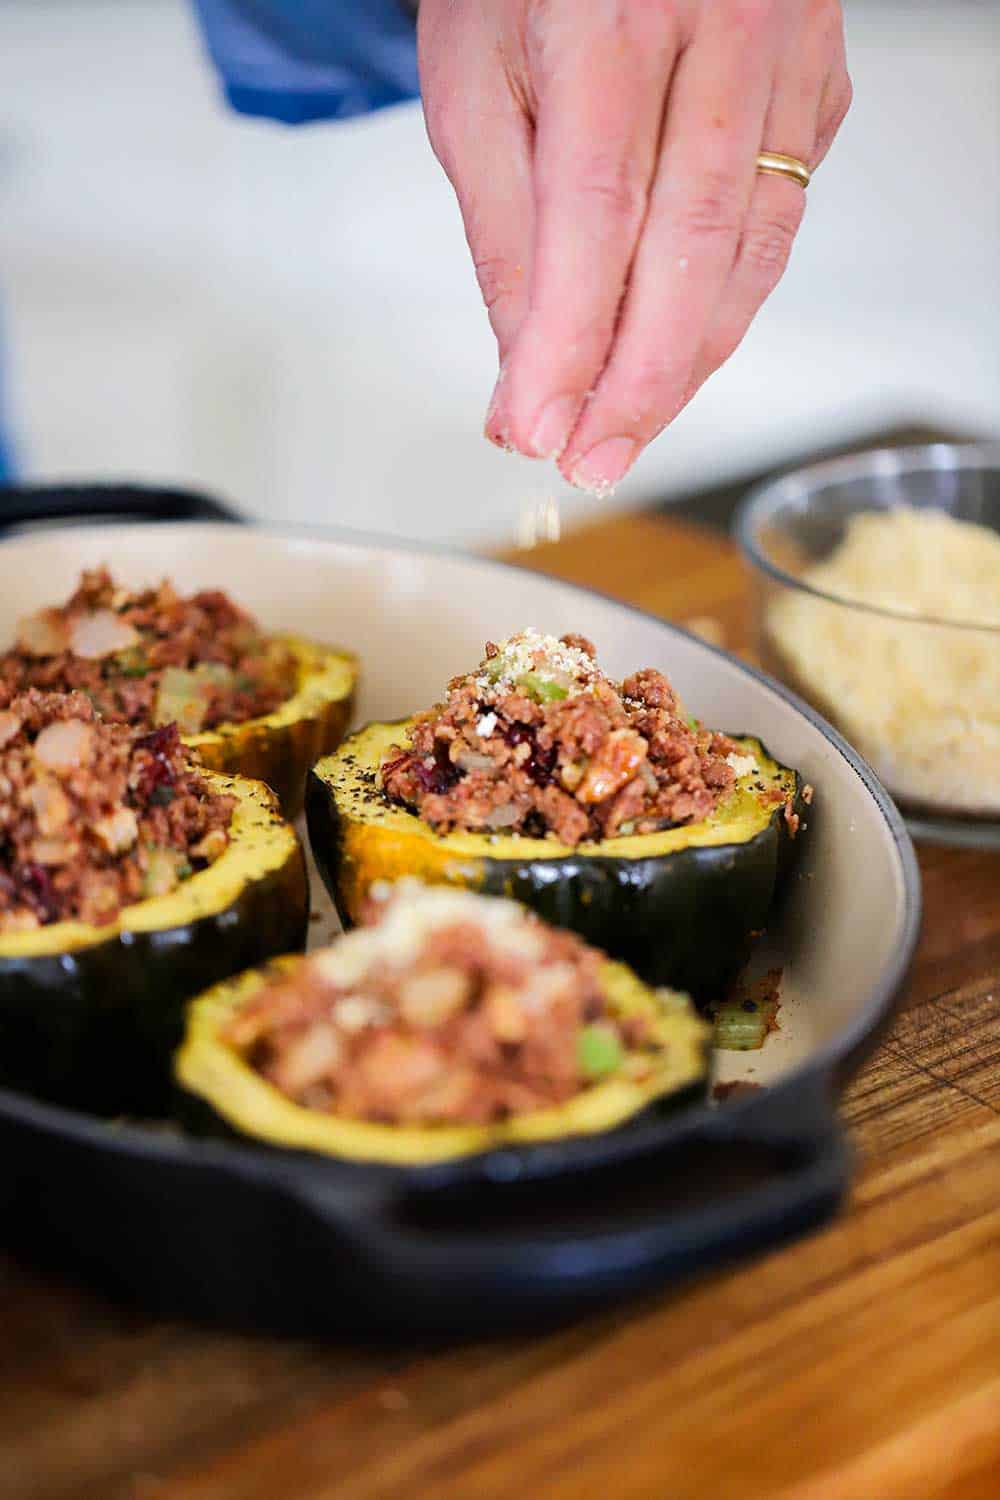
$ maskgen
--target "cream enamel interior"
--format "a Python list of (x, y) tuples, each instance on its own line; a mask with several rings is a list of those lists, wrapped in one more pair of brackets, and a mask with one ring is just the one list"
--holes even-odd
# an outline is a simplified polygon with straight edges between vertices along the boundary
[(279, 819), (270, 790), (258, 782), (204, 772), (205, 778), (216, 791), (238, 797), (230, 825), (231, 842), (220, 858), (204, 870), (196, 873), (167, 895), (151, 898), (123, 908), (114, 922), (97, 927), (74, 921), (57, 922), (32, 931), (0, 936), (0, 958), (26, 958), (46, 954), (71, 952), (109, 940), (122, 933), (164, 930), (222, 911), (236, 900), (249, 878), (258, 879), (282, 867), (295, 845), (295, 831)]
[[(654, 994), (623, 965), (607, 962), (603, 980), (617, 1013), (656, 1015), (654, 1030), (669, 1045), (650, 1077), (641, 1083), (618, 1077), (590, 1087), (561, 1107), (522, 1114), (496, 1125), (402, 1127), (352, 1120), (307, 1109), (294, 1103), (247, 1065), (237, 1052), (217, 1036), (229, 1015), (266, 982), (261, 971), (250, 971), (203, 994), (189, 1008), (186, 1037), (175, 1059), (175, 1075), (186, 1089), (205, 1100), (234, 1127), (275, 1144), (319, 1151), (356, 1160), (423, 1165), (515, 1142), (523, 1143), (607, 1130), (635, 1114), (651, 1101), (692, 1085), (705, 1075), (709, 1030), (686, 1003), (671, 995), (658, 1015)], [(278, 961), (287, 967), (295, 958)]]
[[(766, 783), (789, 793), (794, 790), (794, 774), (780, 767), (764, 753), (758, 740), (743, 739), (737, 743), (756, 758), (761, 772), (740, 777), (733, 792), (703, 822), (652, 834), (624, 836), (597, 843), (582, 843), (574, 849), (555, 840), (531, 838), (520, 835), (492, 835), (484, 846), (483, 835), (457, 831), (441, 836), (415, 814), (382, 801), (373, 811), (373, 822), (401, 834), (427, 839), (458, 858), (558, 858), (576, 853), (629, 858), (667, 854), (683, 848), (712, 846), (747, 841), (767, 826), (776, 806), (763, 804), (753, 790), (753, 782), (763, 778)], [(359, 772), (377, 770), (390, 746), (407, 743), (411, 719), (393, 724), (372, 724), (315, 767), (316, 774), (322, 778), (337, 772), (339, 793), (354, 797), (357, 818), (366, 822), (366, 812)], [(357, 765), (353, 766), (347, 760), (353, 755)]]

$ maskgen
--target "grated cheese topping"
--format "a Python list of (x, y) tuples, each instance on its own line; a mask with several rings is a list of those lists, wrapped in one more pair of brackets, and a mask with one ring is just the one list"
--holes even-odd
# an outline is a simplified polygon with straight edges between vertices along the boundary
[(755, 756), (749, 753), (745, 754), (733, 752), (726, 756), (726, 762), (734, 771), (737, 777), (742, 777), (759, 771), (759, 765)]
[(540, 955), (544, 939), (537, 922), (518, 903), (504, 898), (485, 898), (467, 890), (443, 886), (427, 886), (412, 877), (393, 883), (375, 882), (369, 891), (373, 899), (385, 903), (385, 912), (377, 927), (356, 929), (340, 939), (334, 946), (316, 954), (313, 960), (324, 980), (342, 987), (358, 986), (376, 963), (403, 970), (413, 962), (434, 932), (463, 923), (474, 924), (483, 934), (484, 940), (529, 959)]
[(499, 643), (498, 655), (481, 663), (476, 682), (478, 688), (483, 691), (511, 686), (527, 674), (533, 674), (543, 681), (556, 682), (569, 678), (584, 686), (600, 675), (594, 659), (577, 647), (567, 645), (554, 636), (540, 633), (530, 626)]

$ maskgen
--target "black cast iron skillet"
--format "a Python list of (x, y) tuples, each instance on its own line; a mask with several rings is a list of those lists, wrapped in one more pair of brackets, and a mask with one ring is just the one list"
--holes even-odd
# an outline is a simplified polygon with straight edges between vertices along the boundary
[[(71, 1271), (160, 1312), (191, 1315), (231, 1325), (320, 1334), (348, 1331), (399, 1338), (460, 1336), (549, 1323), (787, 1240), (832, 1216), (847, 1190), (850, 1156), (836, 1113), (837, 1093), (885, 1024), (910, 962), (919, 926), (919, 884), (911, 846), (892, 804), (868, 770), (826, 725), (820, 726), (875, 796), (899, 849), (907, 895), (906, 931), (896, 960), (863, 1018), (833, 1047), (774, 1087), (714, 1108), (704, 1102), (655, 1110), (607, 1134), (505, 1150), (429, 1168), (375, 1168), (241, 1143), (185, 1137), (168, 1127), (110, 1123), (0, 1090), (0, 1239), (34, 1261)], [(0, 491), (0, 526), (71, 516), (239, 519), (227, 506), (197, 494), (116, 486)]]

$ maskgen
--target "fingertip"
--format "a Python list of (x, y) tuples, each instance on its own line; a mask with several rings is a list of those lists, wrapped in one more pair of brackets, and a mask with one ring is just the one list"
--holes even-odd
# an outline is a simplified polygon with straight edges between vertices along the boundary
[(575, 487), (602, 499), (609, 497), (629, 471), (637, 456), (639, 444), (630, 434), (601, 439), (583, 453), (567, 456), (560, 465), (561, 472)]
[(579, 416), (583, 402), (581, 395), (573, 393), (556, 396), (544, 404), (532, 424), (525, 450), (532, 456), (545, 459), (558, 459), (566, 449)]
[(544, 357), (545, 349), (531, 329), (522, 329), (511, 357), (505, 365), (495, 393), (498, 420), (502, 420), (503, 436), (521, 454), (530, 458), (556, 460), (564, 453), (579, 421), (586, 399), (586, 392), (559, 386)]
[(484, 435), (494, 445), (506, 451), (511, 451), (511, 443), (509, 437), (509, 420), (506, 409), (507, 364), (502, 361), (488, 406), (484, 426)]
[(515, 451), (514, 447), (506, 437), (503, 432), (492, 427), (487, 423), (484, 427), (484, 435), (489, 442), (502, 451), (506, 453), (511, 453)]

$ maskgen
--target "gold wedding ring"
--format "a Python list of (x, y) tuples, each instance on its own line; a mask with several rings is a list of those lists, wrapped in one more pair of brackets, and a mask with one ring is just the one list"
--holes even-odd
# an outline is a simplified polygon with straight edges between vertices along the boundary
[(796, 157), (772, 151), (763, 151), (758, 154), (756, 163), (758, 171), (787, 177), (795, 181), (804, 189), (809, 186), (811, 174), (806, 164)]

